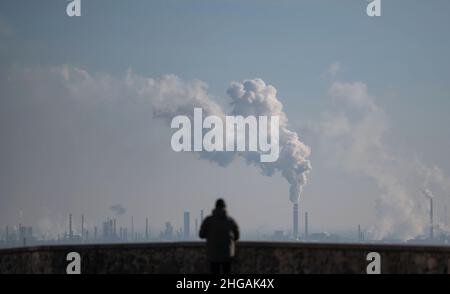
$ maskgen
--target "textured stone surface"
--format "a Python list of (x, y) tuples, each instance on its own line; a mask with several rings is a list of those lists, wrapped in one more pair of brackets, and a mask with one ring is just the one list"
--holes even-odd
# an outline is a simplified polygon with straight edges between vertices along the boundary
[[(299, 273), (303, 274), (324, 273), (365, 273), (367, 264), (366, 257), (368, 253), (374, 251), (381, 254), (381, 273), (450, 273), (450, 247), (416, 246), (334, 244), (239, 242), (236, 259), (233, 265), (233, 273)], [(65, 273), (67, 264), (66, 255), (73, 250), (81, 255), (81, 263), (82, 273), (96, 273), (100, 274), (113, 273), (178, 273), (182, 274), (195, 273), (206, 273), (208, 269), (207, 261), (205, 255), (205, 244), (197, 242), (179, 243), (119, 244), (47, 246), (26, 248), (6, 249), (0, 250), (0, 273)]]

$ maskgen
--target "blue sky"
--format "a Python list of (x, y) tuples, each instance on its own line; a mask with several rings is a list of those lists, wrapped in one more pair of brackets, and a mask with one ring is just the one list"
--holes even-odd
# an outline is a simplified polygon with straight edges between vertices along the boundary
[[(174, 74), (185, 80), (199, 79), (208, 84), (210, 92), (222, 103), (227, 103), (226, 89), (231, 81), (258, 77), (275, 86), (291, 123), (300, 130), (323, 120), (323, 115), (333, 107), (327, 92), (334, 81), (360, 81), (366, 84), (377, 104), (386, 113), (389, 131), (385, 133), (387, 149), (394, 154), (408, 155), (410, 162), (417, 158), (431, 166), (437, 165), (448, 173), (450, 169), (450, 161), (447, 153), (450, 148), (450, 93), (449, 89), (450, 45), (448, 29), (450, 25), (450, 2), (443, 0), (410, 0), (382, 1), (382, 17), (370, 19), (365, 12), (366, 1), (358, 0), (332, 1), (192, 1), (120, 1), (82, 0), (82, 18), (68, 18), (65, 13), (66, 1), (33, 1), (16, 0), (0, 2), (0, 26), (7, 28), (0, 40), (0, 63), (4, 72), (17, 67), (41, 68), (66, 65), (83, 69), (93, 74), (98, 72), (120, 77), (129, 69), (141, 76), (154, 77), (164, 74)], [(311, 206), (320, 217), (320, 227), (345, 227), (360, 221), (370, 226), (376, 218), (372, 212), (365, 220), (342, 219), (346, 212), (344, 203), (335, 217), (340, 221), (325, 220), (330, 211), (320, 212), (320, 206), (334, 198), (322, 200), (317, 196)], [(313, 148), (312, 163), (321, 167), (312, 176), (323, 181), (331, 183), (341, 176), (321, 163), (320, 153), (315, 157)], [(375, 202), (370, 197), (358, 204), (361, 219)], [(377, 188), (366, 178), (357, 190), (377, 194)], [(317, 195), (332, 192), (331, 188), (322, 191), (313, 177), (309, 193)], [(360, 179), (349, 176), (345, 178), (341, 194), (349, 193), (348, 186)], [(336, 62), (340, 64), (338, 73), (334, 76), (324, 74), (330, 65)], [(267, 180), (255, 174), (255, 183)], [(239, 166), (236, 171), (246, 171), (251, 167)], [(283, 227), (288, 222), (276, 222), (276, 227)], [(6, 136), (11, 136), (12, 130), (4, 129)], [(249, 227), (258, 227), (256, 222)]]

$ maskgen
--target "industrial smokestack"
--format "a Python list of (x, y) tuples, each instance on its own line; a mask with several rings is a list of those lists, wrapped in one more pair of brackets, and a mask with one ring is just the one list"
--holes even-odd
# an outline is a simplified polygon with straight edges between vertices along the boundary
[(84, 240), (84, 214), (82, 214), (81, 219), (81, 240)]
[(202, 223), (204, 218), (204, 213), (203, 208), (200, 212), (200, 223)]
[(184, 229), (183, 231), (184, 235), (184, 239), (187, 240), (189, 239), (190, 235), (190, 217), (189, 212), (184, 212)]
[(71, 239), (73, 238), (72, 223), (72, 214), (69, 214), (69, 238)]
[(427, 189), (426, 189), (422, 191), (422, 192), (426, 198), (428, 198), (430, 201), (430, 237), (429, 235), (431, 241), (432, 240), (434, 239), (434, 230), (433, 213), (433, 197), (434, 197), (431, 191)]
[(299, 206), (298, 202), (295, 202), (293, 205), (293, 239), (296, 240), (298, 239), (299, 225), (298, 216)]
[(113, 229), (114, 237), (116, 237), (117, 236), (116, 231), (116, 220), (114, 217), (113, 224)]
[(132, 215), (131, 222), (131, 241), (133, 241), (134, 235), (134, 218)]
[(146, 226), (145, 237), (147, 241), (149, 238), (149, 231), (148, 216), (146, 219)]
[(199, 219), (195, 218), (195, 233), (197, 236), (198, 232), (198, 220)]
[(434, 238), (434, 229), (433, 212), (433, 198), (430, 198), (430, 239), (433, 240)]
[(309, 239), (308, 238), (308, 212), (305, 212), (305, 240)]

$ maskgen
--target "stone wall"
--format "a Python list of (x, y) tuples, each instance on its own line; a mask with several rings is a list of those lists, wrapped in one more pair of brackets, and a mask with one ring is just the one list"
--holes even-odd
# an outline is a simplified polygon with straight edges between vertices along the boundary
[[(349, 244), (277, 243), (273, 242), (238, 242), (236, 259), (233, 265), (233, 273), (293, 273), (297, 274), (336, 273), (350, 273), (357, 274), (366, 273), (367, 262), (366, 257), (369, 252), (378, 252), (381, 256), (381, 273), (450, 273), (450, 247), (381, 245)], [(81, 273), (94, 273), (98, 274), (115, 273), (176, 273), (180, 274), (205, 273), (209, 270), (205, 254), (205, 244), (200, 242), (183, 242), (181, 243), (118, 244), (46, 246), (0, 250), (0, 273), (65, 273), (68, 262), (65, 258), (70, 251), (78, 252), (81, 257)]]

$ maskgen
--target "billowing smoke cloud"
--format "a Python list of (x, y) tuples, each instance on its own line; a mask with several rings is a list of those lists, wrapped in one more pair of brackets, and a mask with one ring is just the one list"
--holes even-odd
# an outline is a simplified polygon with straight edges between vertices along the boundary
[(432, 184), (440, 185), (444, 189), (448, 180), (438, 167), (430, 168), (418, 160), (414, 161), (405, 159), (395, 154), (386, 146), (384, 137), (389, 128), (387, 117), (383, 109), (377, 105), (374, 98), (369, 94), (367, 86), (360, 82), (342, 82), (334, 81), (329, 90), (329, 95), (333, 98), (334, 109), (326, 114), (320, 125), (321, 150), (327, 157), (327, 161), (334, 162), (348, 172), (359, 175), (364, 175), (374, 180), (380, 191), (375, 203), (377, 222), (370, 232), (373, 239), (392, 238), (408, 239), (416, 237), (424, 233), (427, 227), (427, 212), (421, 189)]
[(111, 211), (116, 215), (122, 215), (126, 213), (126, 210), (124, 206), (120, 204), (115, 204), (110, 207)]
[(418, 188), (414, 189), (410, 184), (413, 180), (407, 178), (417, 178), (417, 175), (391, 156), (383, 141), (384, 136), (388, 128), (385, 112), (376, 105), (365, 84), (358, 82), (351, 83), (341, 82), (334, 82), (330, 88), (329, 93), (334, 100), (337, 110), (337, 116), (331, 115), (324, 127), (332, 125), (335, 117), (341, 122), (345, 122), (344, 126), (330, 136), (342, 140), (343, 144), (333, 144), (336, 148), (338, 158), (344, 168), (353, 173), (361, 173), (375, 180), (381, 192), (376, 201), (376, 209), (378, 222), (372, 230), (373, 237), (377, 239), (389, 237), (411, 238), (421, 233), (425, 228), (423, 214), (417, 200), (421, 197)]
[(247, 80), (241, 83), (237, 82), (233, 82), (227, 92), (232, 99), (233, 108), (232, 115), (240, 115), (245, 117), (250, 115), (259, 116), (263, 115), (268, 116), (278, 116), (280, 120), (280, 130), (279, 134), (280, 150), (280, 155), (278, 160), (273, 163), (260, 163), (259, 158), (254, 156), (250, 153), (243, 154), (247, 161), (260, 166), (265, 175), (272, 175), (276, 172), (280, 172), (290, 185), (290, 201), (297, 202), (307, 179), (307, 174), (311, 169), (310, 161), (307, 159), (310, 154), (310, 148), (300, 141), (298, 134), (288, 128), (288, 120), (283, 108), (282, 103), (278, 100), (276, 89), (272, 86), (266, 84), (262, 79), (255, 79), (253, 80)]
[[(290, 200), (296, 202), (301, 194), (303, 186), (306, 184), (307, 174), (311, 169), (311, 164), (307, 158), (310, 154), (310, 148), (302, 143), (297, 133), (288, 128), (288, 120), (283, 110), (283, 106), (277, 97), (277, 90), (272, 86), (266, 84), (262, 79), (254, 79), (241, 82), (233, 82), (227, 92), (232, 100), (232, 106), (231, 115), (247, 117), (251, 115), (256, 116), (278, 116), (280, 121), (279, 137), (280, 153), (278, 160), (272, 163), (261, 163), (258, 155), (253, 152), (242, 152), (238, 153), (226, 152), (200, 152), (201, 158), (213, 161), (222, 166), (229, 164), (237, 154), (245, 158), (247, 163), (256, 165), (260, 167), (264, 175), (270, 176), (279, 171), (290, 185)], [(165, 76), (157, 80), (148, 80), (142, 84), (146, 93), (152, 97), (154, 108), (154, 116), (169, 121), (177, 115), (185, 115), (192, 118), (194, 107), (201, 107), (205, 115), (215, 115), (224, 119), (225, 113), (219, 105), (212, 100), (206, 91), (206, 85), (198, 80), (187, 84), (174, 76)]]

